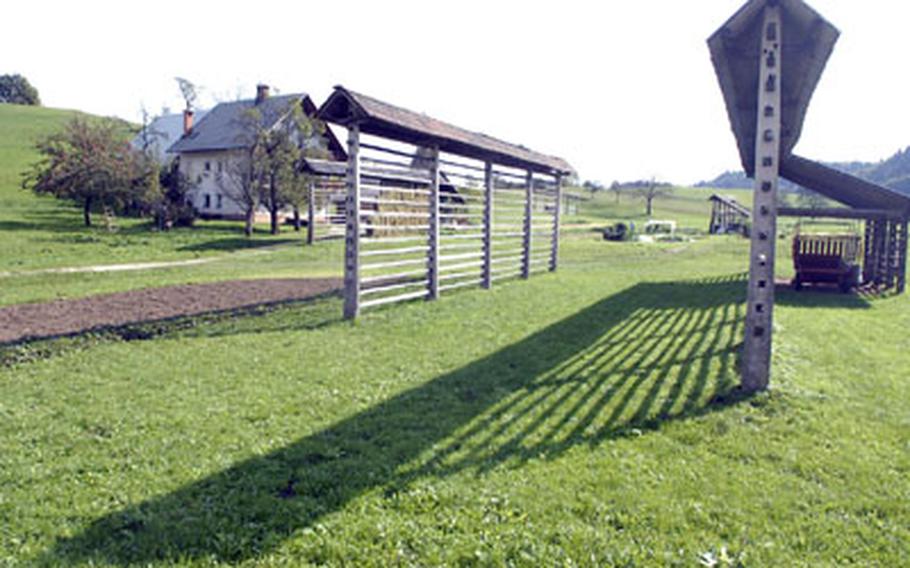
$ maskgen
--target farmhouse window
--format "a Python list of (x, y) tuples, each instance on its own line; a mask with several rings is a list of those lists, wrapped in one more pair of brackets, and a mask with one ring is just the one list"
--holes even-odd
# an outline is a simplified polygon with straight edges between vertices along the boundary
[(209, 209), (207, 208), (211, 208), (211, 195), (209, 194), (204, 194), (204, 208)]
[[(217, 205), (217, 209), (222, 209), (223, 205), (223, 195), (219, 194), (218, 194), (216, 200)], [(220, 161), (219, 164), (220, 166)]]

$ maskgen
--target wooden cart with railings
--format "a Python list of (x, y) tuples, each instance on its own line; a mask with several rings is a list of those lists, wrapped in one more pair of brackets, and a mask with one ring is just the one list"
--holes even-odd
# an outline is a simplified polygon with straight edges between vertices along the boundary
[(860, 235), (850, 234), (815, 234), (797, 233), (793, 240), (793, 260), (796, 273), (793, 283), (795, 289), (799, 291), (807, 284), (825, 284), (838, 286), (842, 292), (846, 293), (859, 283), (860, 269), (858, 262), (862, 241)]

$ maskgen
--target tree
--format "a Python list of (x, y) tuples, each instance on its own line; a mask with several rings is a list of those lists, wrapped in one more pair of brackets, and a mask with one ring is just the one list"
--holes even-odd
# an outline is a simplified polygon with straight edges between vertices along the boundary
[(252, 236), (256, 208), (259, 204), (267, 180), (270, 174), (267, 149), (268, 131), (263, 125), (261, 112), (255, 107), (243, 112), (238, 120), (237, 129), (237, 140), (241, 148), (233, 152), (222, 170), (216, 174), (216, 182), (226, 197), (243, 210), (245, 222), (244, 233), (247, 237)]
[(613, 181), (609, 188), (612, 193), (614, 193), (616, 203), (619, 204), (622, 190), (622, 185), (617, 181)]
[[(155, 148), (160, 144), (159, 139), (165, 138), (165, 133), (154, 126), (155, 119), (143, 104), (140, 109), (142, 120), (142, 129), (140, 130), (138, 151), (141, 155), (139, 162), (144, 182), (141, 186), (141, 194), (137, 196), (137, 205), (143, 214), (152, 213), (156, 228), (165, 231), (175, 226), (191, 226), (195, 220), (195, 211), (192, 206), (187, 204), (187, 194), (193, 186), (186, 176), (179, 172), (179, 160), (174, 160), (169, 163), (161, 163), (159, 150)], [(168, 114), (165, 109), (162, 114)]]
[(41, 105), (39, 94), (36, 88), (32, 86), (26, 78), (18, 74), (6, 75), (0, 75), (0, 103), (7, 103), (24, 105), (39, 106)]
[(160, 138), (166, 140), (166, 133), (154, 126), (155, 122), (158, 117), (153, 116), (143, 104), (140, 108), (140, 113), (142, 121), (142, 126), (139, 132), (140, 143), (142, 152), (149, 154), (153, 145), (157, 144)]
[(279, 232), (279, 218), (281, 210), (288, 206), (293, 207), (295, 212), (295, 228), (300, 229), (300, 209), (307, 204), (308, 187), (312, 180), (304, 171), (304, 161), (306, 157), (325, 157), (328, 152), (317, 144), (324, 127), (318, 122), (307, 117), (299, 102), (295, 101), (289, 105), (284, 115), (276, 125), (267, 128), (263, 121), (261, 112), (255, 107), (244, 112), (236, 124), (238, 133), (237, 140), (242, 149), (236, 151), (216, 179), (224, 194), (244, 211), (246, 236), (251, 236), (256, 208), (261, 204), (269, 210), (272, 235)]
[(147, 164), (143, 164), (142, 155), (132, 149), (122, 138), (122, 128), (115, 120), (103, 119), (90, 121), (77, 117), (64, 126), (62, 130), (39, 141), (36, 147), (42, 158), (24, 174), (22, 186), (39, 194), (49, 194), (61, 199), (74, 201), (82, 208), (85, 225), (91, 227), (91, 212), (94, 205), (99, 204), (119, 209), (146, 191), (149, 180)]
[(226, 162), (222, 172), (216, 174), (217, 181), (225, 196), (239, 206), (243, 210), (245, 220), (244, 233), (247, 237), (252, 236), (256, 208), (259, 202), (260, 189), (264, 182), (265, 173), (259, 168), (255, 148), (237, 150), (233, 157)]
[(268, 163), (266, 167), (269, 173), (268, 184), (262, 197), (263, 202), (269, 210), (272, 234), (279, 233), (279, 214), (284, 207), (291, 206), (294, 212), (294, 230), (299, 231), (301, 226), (300, 211), (307, 203), (309, 196), (309, 186), (316, 180), (306, 174), (304, 161), (308, 157), (327, 158), (327, 151), (318, 144), (324, 131), (323, 125), (307, 116), (299, 102), (293, 101), (289, 106), (285, 115), (278, 125), (267, 133), (265, 141), (267, 145), (266, 156)]
[(592, 194), (592, 196), (596, 193), (604, 190), (604, 186), (601, 182), (590, 180), (588, 180), (583, 183), (583, 188), (588, 191)]
[(646, 215), (650, 218), (653, 214), (653, 201), (658, 197), (669, 195), (672, 191), (670, 184), (658, 183), (653, 177), (651, 180), (645, 184), (642, 185), (637, 191), (639, 197), (646, 201)]
[(186, 110), (192, 110), (194, 106), (195, 102), (198, 97), (198, 89), (196, 85), (187, 79), (180, 77), (174, 77), (177, 82), (186, 106)]
[(187, 203), (187, 193), (195, 187), (190, 180), (179, 171), (179, 164), (176, 159), (170, 164), (161, 166), (159, 177), (159, 194), (154, 197), (152, 209), (154, 213), (156, 225), (160, 230), (168, 231), (171, 227), (192, 226), (195, 220), (195, 209)]

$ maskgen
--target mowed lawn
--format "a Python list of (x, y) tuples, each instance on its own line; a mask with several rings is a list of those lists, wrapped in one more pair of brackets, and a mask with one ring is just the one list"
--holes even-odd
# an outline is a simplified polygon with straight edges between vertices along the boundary
[[(93, 228), (84, 227), (80, 211), (75, 205), (46, 197), (39, 197), (21, 188), (22, 175), (39, 157), (33, 146), (38, 139), (59, 129), (78, 113), (71, 111), (0, 104), (0, 265), (0, 305), (67, 298), (153, 286), (205, 282), (237, 278), (268, 278), (290, 276), (331, 276), (339, 274), (343, 252), (338, 243), (328, 245), (334, 252), (304, 250), (303, 235), (285, 227), (281, 235), (271, 237), (261, 226), (252, 239), (243, 238), (241, 224), (228, 222), (199, 222), (197, 227), (166, 232), (153, 231), (149, 219), (117, 218), (112, 232), (98, 213)], [(171, 269), (100, 273), (53, 273), (59, 269), (141, 263), (182, 261), (211, 260), (215, 262)]]
[(748, 400), (735, 395), (742, 324), (746, 242), (731, 236), (654, 246), (604, 243), (592, 232), (566, 238), (561, 271), (533, 279), (367, 313), (357, 324), (340, 321), (340, 300), (331, 298), (279, 308), (258, 316), (176, 322), (132, 341), (100, 337), (40, 346), (0, 371), (0, 565), (264, 565), (522, 565), (901, 566), (910, 563), (910, 341), (910, 302), (906, 297), (869, 299), (831, 294), (781, 294), (776, 330), (773, 391)]

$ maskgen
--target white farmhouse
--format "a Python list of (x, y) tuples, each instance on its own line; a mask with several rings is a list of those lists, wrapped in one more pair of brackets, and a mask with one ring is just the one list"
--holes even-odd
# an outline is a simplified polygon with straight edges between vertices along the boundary
[[(270, 97), (268, 85), (258, 85), (256, 99), (238, 101), (218, 104), (195, 125), (192, 111), (184, 111), (184, 135), (167, 151), (177, 156), (179, 171), (193, 184), (193, 188), (186, 196), (201, 218), (243, 219), (244, 215), (242, 205), (234, 201), (219, 181), (224, 178), (218, 174), (224, 173), (241, 152), (248, 147), (244, 140), (243, 123), (244, 113), (255, 106), (259, 111), (264, 129), (272, 128), (286, 118), (291, 104), (299, 103), (308, 117), (315, 117), (318, 108), (307, 94), (295, 94)], [(322, 135), (306, 143), (327, 150), (331, 160), (346, 161), (346, 154), (331, 130), (327, 127)]]

